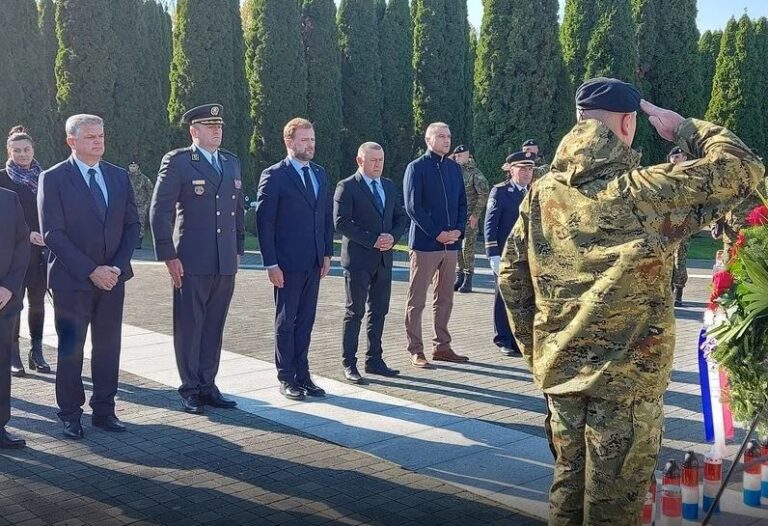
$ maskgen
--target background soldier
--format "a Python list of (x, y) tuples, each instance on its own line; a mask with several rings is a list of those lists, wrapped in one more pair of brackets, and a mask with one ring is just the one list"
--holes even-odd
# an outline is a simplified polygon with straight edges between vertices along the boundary
[(458, 268), (454, 285), (454, 290), (464, 293), (472, 292), (472, 283), (475, 261), (475, 250), (479, 221), (486, 204), (489, 193), (489, 186), (488, 181), (476, 165), (469, 148), (467, 145), (460, 145), (454, 149), (451, 158), (461, 166), (467, 200), (468, 218), (462, 248), (458, 252)]
[(141, 226), (140, 236), (138, 244), (136, 248), (139, 249), (142, 247), (146, 224), (148, 220), (148, 213), (151, 202), (153, 191), (153, 183), (147, 176), (142, 173), (138, 164), (133, 160), (128, 166), (128, 173), (131, 184), (133, 188)]
[[(527, 192), (533, 176), (534, 166), (534, 153), (521, 151), (508, 156), (502, 168), (508, 175), (508, 180), (493, 187), (489, 196), (484, 227), (485, 247), (494, 276), (498, 277), (500, 257), (510, 233), (519, 215), (519, 208)], [(503, 300), (496, 284), (494, 303), (494, 343), (505, 356), (521, 355), (512, 333)]]
[[(734, 134), (719, 126), (679, 115), (643, 101), (635, 87), (615, 79), (598, 78), (585, 82), (576, 93), (577, 123), (559, 145), (550, 173), (531, 187), (502, 256), (499, 284), (517, 342), (538, 386), (547, 395), (551, 429), (548, 434), (555, 453), (555, 472), (550, 494), (549, 525), (604, 524), (639, 525), (644, 498), (660, 451), (664, 417), (662, 397), (669, 383), (675, 344), (670, 259), (677, 245), (750, 193), (765, 172), (762, 163)], [(661, 137), (678, 144), (698, 160), (694, 163), (639, 167), (639, 154), (631, 149), (637, 122), (637, 111), (642, 108)]]
[[(683, 290), (687, 283), (688, 276), (687, 271), (687, 256), (690, 237), (681, 242), (675, 251), (673, 259), (673, 265), (672, 286), (675, 294), (674, 307), (683, 307), (682, 294), (683, 296)], [(688, 160), (686, 153), (679, 147), (675, 147), (668, 153), (668, 161), (672, 164), (678, 164)]]
[(532, 153), (535, 157), (534, 180), (539, 178), (548, 173), (550, 169), (550, 165), (546, 163), (540, 153), (540, 150), (538, 145), (534, 139), (528, 139), (521, 145), (521, 150), (526, 153)]
[[(732, 247), (736, 242), (739, 234), (746, 224), (746, 217), (755, 207), (759, 206), (762, 202), (756, 191), (748, 197), (732, 210), (727, 213), (710, 227), (713, 238), (718, 239), (722, 237), (723, 243), (723, 263), (727, 263), (731, 255)], [(759, 185), (757, 189), (764, 197), (768, 195), (768, 179), (764, 179)]]

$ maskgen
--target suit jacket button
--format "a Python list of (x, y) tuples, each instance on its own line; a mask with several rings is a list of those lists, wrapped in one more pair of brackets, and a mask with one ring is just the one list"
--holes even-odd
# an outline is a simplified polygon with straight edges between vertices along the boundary
[(231, 216), (235, 216), (235, 212), (231, 212)]
[(235, 197), (237, 196), (233, 195), (231, 197), (233, 200), (237, 198)]
[(219, 195), (218, 194), (215, 196), (217, 198), (215, 199), (219, 199)]
[(221, 229), (219, 227), (217, 230), (217, 233), (221, 233)]
[(218, 216), (220, 216), (221, 212), (219, 211), (217, 211), (216, 214)]

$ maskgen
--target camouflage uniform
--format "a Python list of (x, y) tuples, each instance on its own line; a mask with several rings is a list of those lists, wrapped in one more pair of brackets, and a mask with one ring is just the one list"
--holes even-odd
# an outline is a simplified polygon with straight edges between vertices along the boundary
[(687, 256), (690, 238), (684, 240), (680, 243), (675, 251), (673, 258), (673, 262), (672, 285), (677, 288), (685, 288), (688, 279), (687, 266)]
[[(753, 193), (733, 209), (726, 213), (724, 217), (720, 220), (722, 231), (723, 247), (725, 262), (728, 258), (733, 244), (735, 243), (739, 233), (746, 224), (746, 216), (756, 207), (763, 203), (757, 193)], [(768, 180), (763, 180), (757, 189), (765, 196), (768, 194)]]
[(532, 181), (536, 181), (545, 175), (550, 171), (550, 164), (539, 164), (534, 169), (533, 177)]
[(129, 172), (129, 179), (133, 188), (135, 197), (136, 204), (141, 224), (140, 239), (144, 239), (145, 227), (148, 217), (148, 212), (152, 197), (154, 186), (150, 179), (139, 170), (133, 173)]
[(467, 199), (468, 217), (473, 214), (477, 219), (479, 224), (473, 229), (467, 220), (462, 249), (458, 254), (458, 271), (473, 275), (475, 258), (475, 247), (478, 229), (481, 225), (481, 215), (484, 211), (490, 190), (488, 182), (471, 157), (462, 167), (462, 171)]
[(676, 142), (699, 159), (674, 165), (670, 164), (638, 168), (639, 156), (603, 124), (593, 119), (578, 123), (562, 141), (549, 174), (532, 186), (502, 256), (499, 283), (516, 340), (539, 388), (547, 395), (551, 419), (551, 442), (556, 453), (554, 481), (550, 493), (550, 524), (638, 525), (644, 497), (659, 452), (663, 418), (662, 396), (669, 382), (675, 339), (675, 318), (669, 290), (671, 279), (670, 257), (681, 242), (749, 194), (765, 171), (763, 165), (733, 133), (709, 123), (688, 119), (676, 129)]

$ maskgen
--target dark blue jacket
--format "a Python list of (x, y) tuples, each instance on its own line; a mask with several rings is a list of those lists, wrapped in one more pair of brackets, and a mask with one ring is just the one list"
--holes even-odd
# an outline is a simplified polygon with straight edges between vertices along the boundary
[(361, 174), (357, 173), (339, 182), (334, 197), (334, 221), (337, 232), (342, 233), (341, 264), (345, 269), (375, 271), (382, 263), (386, 269), (392, 266), (393, 250), (383, 252), (373, 247), (382, 232), (392, 234), (396, 244), (404, 233), (410, 222), (405, 213), (394, 183), (387, 178), (380, 178), (379, 182), (385, 194), (385, 201), (383, 215), (377, 208), (372, 190)]
[(217, 154), (222, 167), (222, 176), (193, 145), (172, 151), (166, 154), (161, 163), (150, 209), (150, 219), (156, 256), (158, 260), (164, 261), (179, 258), (186, 273), (193, 275), (232, 275), (237, 272), (238, 266), (237, 256), (244, 254), (244, 213), (240, 161), (236, 155), (220, 148)]
[(106, 217), (103, 223), (92, 194), (73, 158), (65, 160), (40, 174), (38, 193), (38, 204), (41, 232), (50, 251), (48, 262), (48, 285), (51, 289), (70, 290), (91, 290), (96, 288), (88, 276), (100, 265), (116, 266), (121, 270), (120, 281), (126, 281), (133, 276), (130, 260), (140, 235), (140, 223), (132, 189), (126, 170), (101, 160), (99, 166), (107, 186), (108, 202)]
[(24, 217), (22, 205), (14, 192), (0, 188), (0, 238), (0, 286), (9, 290), (12, 294), (11, 300), (4, 308), (0, 309), (0, 317), (9, 317), (21, 311), (23, 306), (23, 299), (22, 289), (30, 257), (30, 247), (29, 232)]
[(258, 237), (264, 266), (279, 265), (282, 271), (291, 272), (307, 271), (322, 266), (324, 257), (331, 257), (333, 253), (333, 212), (332, 199), (329, 193), (329, 181), (325, 169), (314, 163), (309, 163), (317, 180), (318, 190), (314, 203), (302, 181), (302, 177), (287, 158), (282, 161), (266, 169), (261, 175), (258, 189), (256, 210)]
[(460, 242), (444, 245), (435, 240), (442, 231), (459, 230), (463, 236), (467, 219), (467, 203), (464, 183), (460, 165), (452, 160), (429, 151), (412, 162), (406, 168), (403, 182), (405, 210), (412, 221), (409, 232), (409, 247), (414, 250), (425, 251), (457, 250), (462, 246)]
[(488, 200), (484, 226), (485, 247), (487, 256), (500, 256), (507, 240), (519, 215), (519, 208), (526, 194), (521, 191), (511, 182), (497, 184), (492, 187)]

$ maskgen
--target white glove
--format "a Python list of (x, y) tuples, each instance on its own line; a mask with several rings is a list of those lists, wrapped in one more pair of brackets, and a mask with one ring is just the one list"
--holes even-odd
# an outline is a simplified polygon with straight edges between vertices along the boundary
[(500, 256), (491, 256), (489, 259), (491, 270), (493, 271), (494, 275), (499, 276)]

